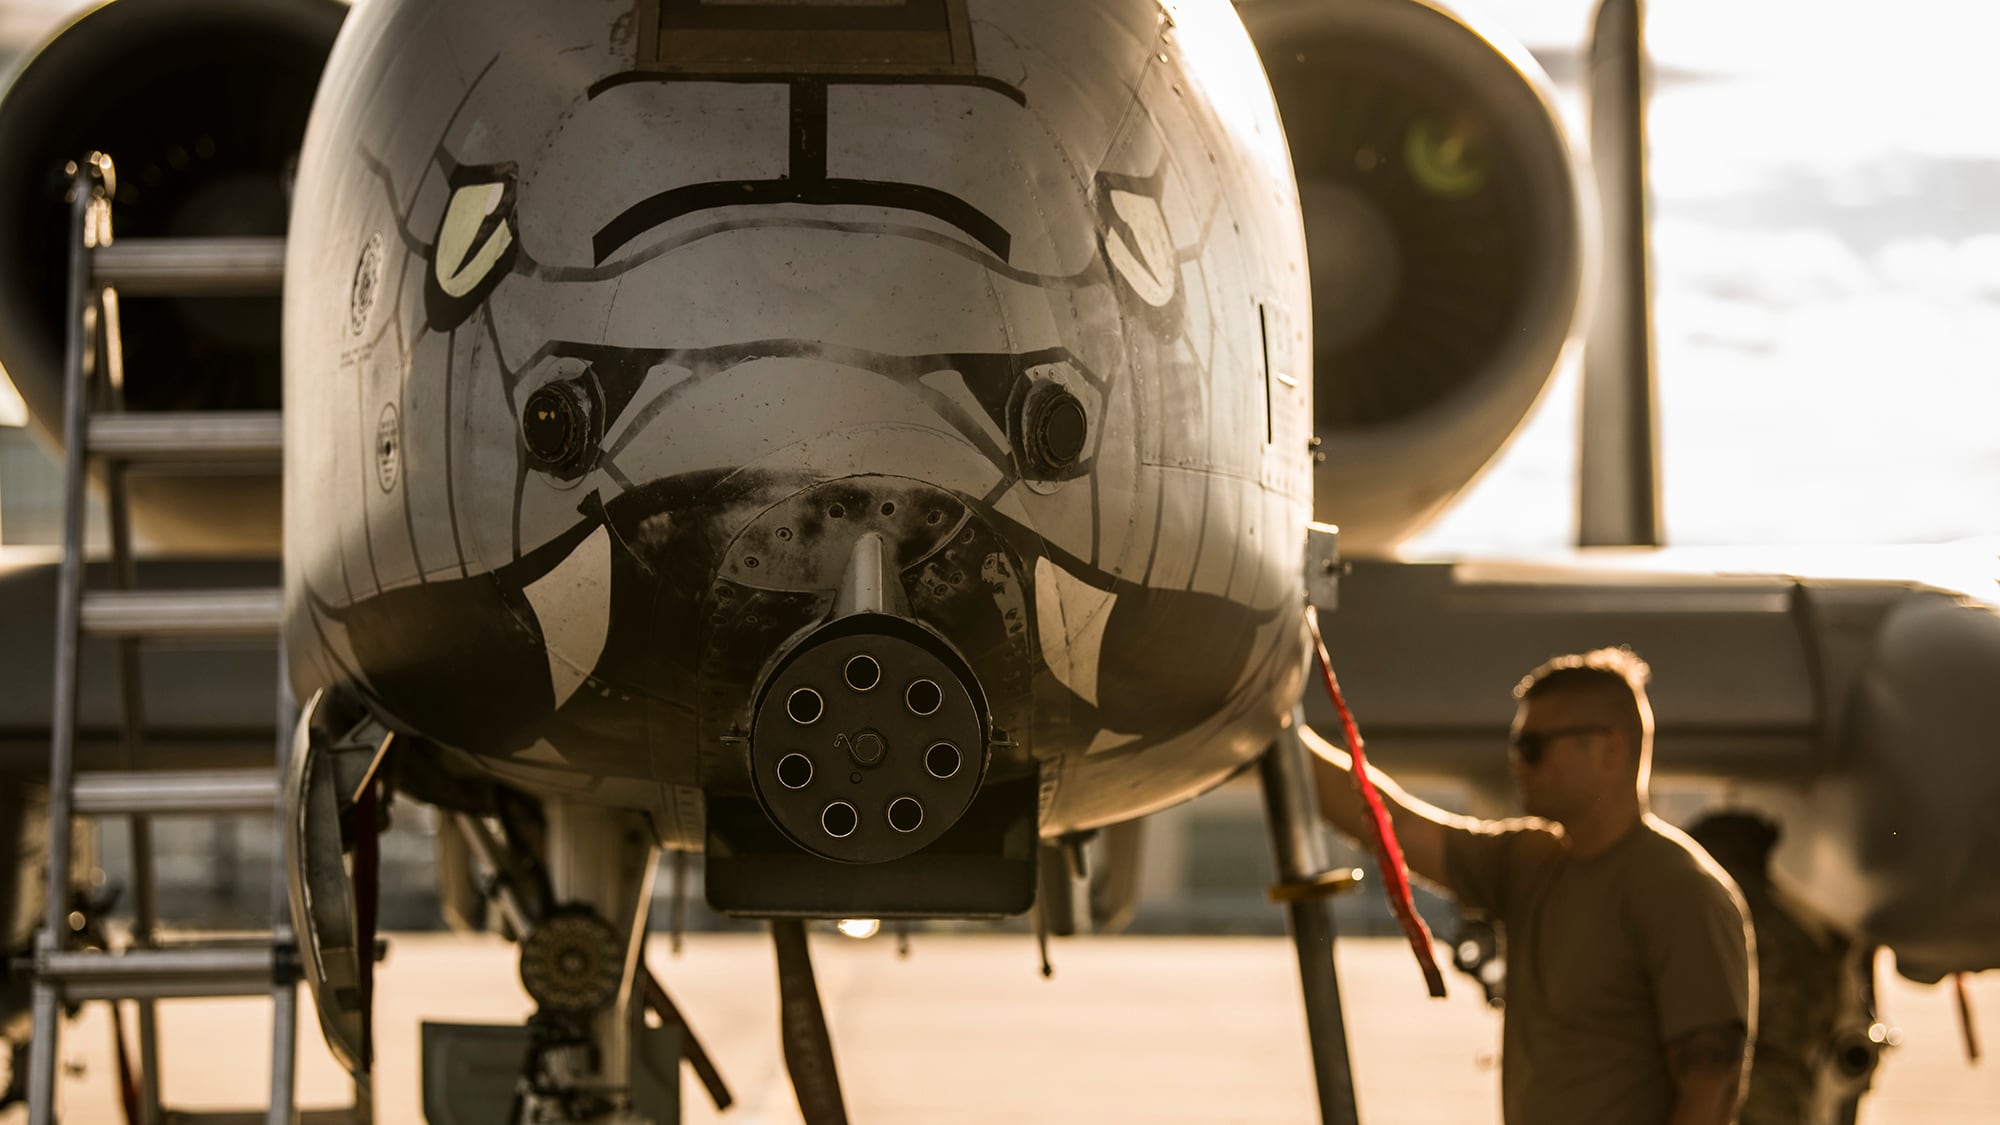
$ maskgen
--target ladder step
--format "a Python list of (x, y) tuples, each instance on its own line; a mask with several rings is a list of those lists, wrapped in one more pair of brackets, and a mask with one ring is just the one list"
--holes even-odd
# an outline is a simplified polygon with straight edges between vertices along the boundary
[[(231, 1111), (201, 1110), (195, 1112), (162, 1107), (160, 1119), (162, 1125), (266, 1125), (270, 1118), (268, 1111), (241, 1110)], [(295, 1111), (293, 1119), (300, 1125), (369, 1125), (373, 1120), (372, 1115), (359, 1108), (331, 1107)]]
[(76, 773), (73, 784), (73, 809), (78, 815), (244, 813), (273, 814), (281, 787), (273, 768), (199, 771), (165, 770), (122, 772), (96, 771)]
[(80, 619), (82, 630), (89, 634), (114, 637), (228, 638), (276, 636), (282, 619), (282, 591), (275, 588), (142, 591), (120, 590), (94, 590), (84, 592)]
[(275, 411), (254, 412), (158, 413), (114, 413), (93, 415), (87, 421), (86, 444), (92, 454), (129, 461), (260, 461), (278, 463), (282, 456), (282, 415)]
[(95, 951), (60, 951), (38, 955), (38, 974), (58, 984), (67, 1000), (253, 996), (270, 994), (275, 984), (276, 951), (269, 945), (258, 946), (138, 948), (114, 954)]
[(94, 250), (91, 270), (96, 283), (117, 288), (121, 296), (250, 296), (279, 294), (282, 287), (285, 242), (283, 238), (127, 238)]

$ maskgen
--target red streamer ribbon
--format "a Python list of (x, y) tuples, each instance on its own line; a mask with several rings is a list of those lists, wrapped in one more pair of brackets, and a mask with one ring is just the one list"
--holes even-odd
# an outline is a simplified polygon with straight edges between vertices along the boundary
[(1341, 720), (1352, 765), (1350, 775), (1368, 810), (1375, 830), (1377, 862), (1384, 880), (1388, 901), (1411, 946), (1432, 997), (1441, 998), (1446, 995), (1445, 983), (1432, 949), (1431, 934), (1415, 908), (1405, 861), (1388, 813), (1373, 782), (1368, 776), (1364, 745), (1357, 726), (1341, 692), (1318, 624), (1316, 610), (1308, 605), (1305, 616), (1313, 640), (1323, 680)]

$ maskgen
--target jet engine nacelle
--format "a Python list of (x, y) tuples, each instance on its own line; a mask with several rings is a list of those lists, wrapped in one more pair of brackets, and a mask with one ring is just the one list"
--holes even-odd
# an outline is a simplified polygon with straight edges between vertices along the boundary
[[(322, 66), (347, 9), (335, 0), (115, 0), (80, 16), (32, 55), (0, 102), (0, 358), (40, 430), (60, 441), (63, 384), (63, 306), (70, 240), (64, 166), (95, 150), (112, 156), (116, 170), (115, 235), (122, 237), (279, 237), (285, 233), (296, 157)], [(273, 410), (280, 405), (279, 313), (276, 297), (207, 297), (129, 300), (120, 307), (127, 406), (137, 410)], [(137, 477), (130, 491), (143, 540), (176, 551), (276, 553), (280, 482), (271, 476)]]
[(1340, 524), (1346, 553), (1380, 554), (1427, 522), (1471, 482), (1518, 428), (1575, 333), (1586, 251), (1582, 187), (1541, 71), (1524, 50), (1496, 39), (1432, 0), (1260, 0), (1238, 6), (1265, 65), (1286, 128), (1304, 215), (1312, 284), (1316, 431), (1325, 444), (1315, 483), (1316, 519)]
[(1931, 983), (1950, 972), (2000, 967), (2000, 884), (1990, 859), (2000, 848), (1991, 807), (2000, 790), (2000, 759), (1992, 752), (2000, 705), (1990, 688), (2000, 676), (2000, 609), (1939, 591), (1913, 588), (1887, 600), (1865, 655), (1844, 654), (1852, 670), (1849, 690), (1829, 697), (1827, 727), (1835, 762), (1812, 791), (1807, 815), (1793, 817), (1776, 858), (1823, 916), (1894, 949), (1900, 973)]

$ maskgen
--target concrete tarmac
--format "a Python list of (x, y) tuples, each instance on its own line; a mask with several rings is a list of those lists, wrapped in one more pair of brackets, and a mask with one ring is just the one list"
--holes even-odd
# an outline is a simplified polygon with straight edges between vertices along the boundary
[[(1032, 938), (1002, 935), (918, 935), (904, 959), (887, 933), (867, 940), (815, 935), (814, 952), (850, 1115), (857, 1125), (1035, 1121), (1041, 1125), (1142, 1121), (1156, 1125), (1317, 1121), (1291, 945), (1271, 938), (1078, 938), (1054, 942), (1055, 977), (1040, 978)], [(1465, 977), (1449, 973), (1450, 998), (1430, 1001), (1405, 946), (1389, 938), (1343, 940), (1338, 959), (1363, 1121), (1371, 1125), (1497, 1125), (1499, 1023)], [(649, 961), (692, 1023), (738, 1098), (736, 1108), (719, 1116), (683, 1067), (684, 1120), (691, 1125), (794, 1125), (800, 1121), (779, 1052), (773, 958), (767, 938), (700, 933), (675, 957), (662, 937), (649, 944)], [(514, 949), (500, 940), (425, 934), (394, 936), (379, 976), (377, 1118), (387, 1125), (419, 1122), (417, 1021), (520, 1021), (531, 1008), (516, 979)], [(1914, 986), (1886, 970), (1882, 1014), (1903, 1031), (1904, 1045), (1890, 1054), (1860, 1120), (1866, 1125), (1960, 1125), (2000, 1121), (2000, 1059), (1967, 1065), (1950, 988)], [(165, 1098), (175, 1108), (238, 1108), (265, 1105), (269, 1076), (269, 1004), (259, 1000), (183, 1000), (162, 1004)], [(100, 1002), (64, 1027), (63, 1121), (93, 1125), (119, 1123), (107, 1006)], [(301, 1004), (301, 1105), (339, 1105), (345, 1077), (325, 1051), (308, 1004)], [(1988, 1049), (2000, 1050), (2000, 972), (1971, 980), (1976, 1027)], [(0, 1125), (16, 1125), (26, 1117), (19, 1109), (0, 1115)]]

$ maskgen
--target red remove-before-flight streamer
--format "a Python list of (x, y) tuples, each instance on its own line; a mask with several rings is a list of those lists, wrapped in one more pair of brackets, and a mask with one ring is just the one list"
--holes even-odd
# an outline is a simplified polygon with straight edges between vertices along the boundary
[(1446, 995), (1445, 985), (1432, 948), (1430, 931), (1414, 907), (1406, 864), (1387, 811), (1367, 771), (1364, 747), (1358, 728), (1340, 690), (1320, 629), (1315, 608), (1308, 606), (1305, 613), (1325, 685), (1340, 716), (1352, 762), (1351, 777), (1369, 811), (1375, 829), (1378, 866), (1384, 878), (1389, 903), (1411, 945), (1432, 997), (1440, 998)]

